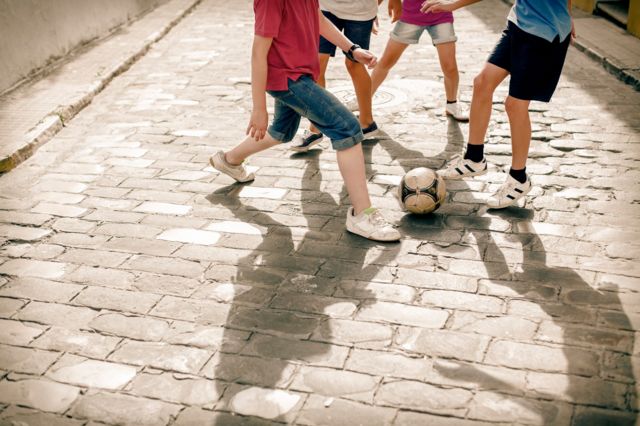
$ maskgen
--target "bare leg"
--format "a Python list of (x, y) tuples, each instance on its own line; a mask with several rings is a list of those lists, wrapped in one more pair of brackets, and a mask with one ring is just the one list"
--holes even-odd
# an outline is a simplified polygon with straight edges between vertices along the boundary
[[(326, 87), (326, 78), (325, 76), (328, 65), (330, 58), (330, 54), (319, 54), (320, 72), (317, 83), (324, 88)], [(311, 122), (309, 129), (312, 133), (321, 133)]]
[(505, 102), (505, 109), (508, 115), (511, 133), (512, 151), (512, 168), (518, 170), (525, 168), (531, 139), (531, 125), (528, 107), (531, 101), (514, 98), (509, 95)]
[(253, 137), (249, 136), (243, 141), (241, 143), (225, 154), (225, 158), (228, 163), (232, 165), (239, 165), (248, 157), (254, 154), (280, 144), (281, 142), (274, 139), (267, 133), (262, 141), (256, 141)]
[(385, 79), (391, 69), (397, 62), (408, 45), (391, 39), (389, 39), (384, 52), (381, 58), (371, 74), (372, 94), (374, 94)]
[(444, 75), (444, 84), (447, 101), (456, 101), (457, 99), (459, 83), (459, 74), (456, 59), (456, 51), (455, 42), (437, 44), (436, 47), (438, 54), (440, 65)]
[(372, 101), (371, 78), (364, 65), (345, 58), (345, 64), (353, 83), (359, 108), (359, 119), (361, 127), (365, 128), (374, 122), (372, 114)]
[(364, 210), (371, 206), (366, 180), (364, 157), (361, 144), (358, 144), (350, 148), (343, 150), (337, 151), (337, 159), (340, 171), (344, 181), (355, 215), (359, 214)]
[(491, 115), (492, 107), (493, 94), (497, 86), (509, 75), (508, 71), (490, 63), (486, 63), (482, 71), (474, 79), (474, 85), (470, 111), (469, 145), (483, 145)]

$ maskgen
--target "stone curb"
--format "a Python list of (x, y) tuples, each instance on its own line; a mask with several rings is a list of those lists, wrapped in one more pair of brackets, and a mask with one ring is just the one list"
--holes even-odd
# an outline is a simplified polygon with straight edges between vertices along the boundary
[(100, 77), (87, 91), (83, 93), (70, 104), (60, 106), (46, 116), (30, 131), (24, 136), (24, 144), (16, 151), (0, 160), (0, 174), (11, 170), (34, 154), (38, 148), (48, 141), (64, 127), (64, 123), (70, 120), (92, 101), (94, 97), (107, 87), (110, 82), (117, 76), (126, 71), (137, 61), (148, 52), (152, 45), (160, 40), (203, 0), (194, 0), (191, 4), (182, 10), (161, 29), (146, 38), (138, 50)]
[[(627, 69), (616, 61), (606, 57), (600, 52), (581, 40), (579, 36), (575, 41), (574, 39), (573, 46), (575, 47), (581, 52), (585, 53), (588, 57), (600, 64), (603, 68), (623, 82), (633, 87), (635, 90), (640, 91), (640, 71)], [(503, 0), (503, 2), (509, 5), (513, 5), (514, 0)]]

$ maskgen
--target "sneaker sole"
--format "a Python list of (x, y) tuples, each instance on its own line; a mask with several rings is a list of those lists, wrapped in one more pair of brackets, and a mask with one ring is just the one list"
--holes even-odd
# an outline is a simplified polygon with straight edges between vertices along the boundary
[(368, 237), (361, 234), (357, 232), (351, 230), (347, 228), (347, 231), (352, 234), (367, 239), (371, 241), (384, 242), (396, 242), (400, 241), (401, 237), (402, 236), (396, 237), (398, 238), (386, 239), (381, 239), (375, 238), (371, 236)]
[(317, 140), (312, 142), (308, 145), (303, 147), (301, 146), (293, 146), (289, 149), (295, 152), (306, 152), (310, 150), (313, 147), (319, 144), (323, 141), (323, 138)]
[(460, 180), (467, 177), (475, 177), (484, 175), (488, 172), (488, 168), (485, 168), (485, 169), (479, 172), (469, 173), (461, 175), (445, 176), (438, 171), (436, 172), (438, 175), (444, 179), (451, 180)]
[(469, 117), (464, 118), (460, 118), (451, 113), (447, 111), (445, 111), (447, 116), (451, 117), (457, 121), (462, 122), (469, 122)]
[(255, 175), (252, 173), (249, 174), (246, 179), (242, 180), (238, 180), (233, 176), (222, 169), (216, 166), (215, 161), (214, 163), (214, 158), (212, 155), (209, 160), (210, 165), (216, 170), (228, 176), (233, 179), (237, 182), (244, 183), (249, 182), (255, 180)]

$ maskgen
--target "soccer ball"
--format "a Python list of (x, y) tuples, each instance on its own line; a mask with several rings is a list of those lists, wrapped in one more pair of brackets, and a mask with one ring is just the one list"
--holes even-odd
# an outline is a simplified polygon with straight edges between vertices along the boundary
[(424, 214), (430, 213), (438, 209), (445, 199), (446, 191), (444, 180), (429, 168), (420, 167), (409, 171), (402, 179), (398, 187), (398, 198), (402, 207), (406, 210), (413, 213)]

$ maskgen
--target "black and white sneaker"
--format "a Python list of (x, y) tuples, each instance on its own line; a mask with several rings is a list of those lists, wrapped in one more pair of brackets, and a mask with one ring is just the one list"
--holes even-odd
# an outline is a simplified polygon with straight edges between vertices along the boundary
[(377, 135), (379, 130), (377, 125), (374, 120), (370, 125), (365, 128), (361, 129), (363, 134), (365, 139), (373, 137)]
[(510, 175), (508, 175), (505, 182), (491, 197), (487, 199), (487, 206), (493, 209), (499, 209), (507, 207), (517, 203), (522, 198), (532, 190), (532, 185), (529, 178), (523, 183), (521, 183)]
[(487, 173), (487, 163), (485, 157), (479, 162), (475, 162), (469, 159), (465, 159), (461, 156), (456, 156), (448, 163), (444, 169), (438, 170), (438, 174), (445, 179), (460, 179), (466, 177), (470, 177), (483, 175)]
[(293, 140), (295, 140), (294, 145), (290, 149), (296, 152), (307, 152), (309, 149), (318, 144), (322, 141), (324, 137), (322, 133), (315, 133), (305, 130), (302, 136), (298, 136)]

